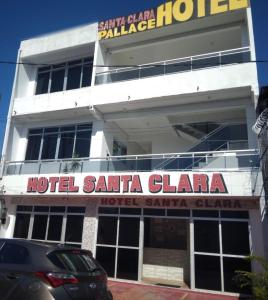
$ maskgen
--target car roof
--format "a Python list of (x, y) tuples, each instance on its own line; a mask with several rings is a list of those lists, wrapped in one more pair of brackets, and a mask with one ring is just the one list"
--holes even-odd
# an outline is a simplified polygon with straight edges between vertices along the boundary
[[(86, 250), (81, 250), (77, 248), (68, 246), (61, 244), (50, 244), (46, 242), (36, 241), (27, 240), (23, 239), (14, 239), (0, 238), (0, 243), (2, 242), (6, 242), (26, 247), (31, 254), (32, 264), (32, 268), (40, 269), (45, 270), (47, 269), (56, 271), (59, 268), (53, 264), (47, 256), (50, 253), (56, 251), (68, 251), (73, 250), (77, 251), (89, 252)], [(40, 259), (41, 256), (44, 259)]]
[(22, 239), (14, 239), (4, 238), (0, 238), (0, 242), (9, 242), (18, 244), (26, 246), (29, 248), (38, 248), (48, 252), (55, 250), (77, 250), (77, 248), (62, 244), (49, 243), (47, 242), (37, 241)]

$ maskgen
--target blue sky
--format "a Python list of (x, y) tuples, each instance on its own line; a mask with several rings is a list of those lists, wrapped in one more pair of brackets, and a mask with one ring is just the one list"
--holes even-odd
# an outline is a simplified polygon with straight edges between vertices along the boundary
[[(16, 61), (17, 52), (19, 47), (20, 41), (29, 38), (42, 34), (97, 21), (119, 16), (125, 15), (146, 9), (155, 7), (166, 1), (164, 0), (140, 0), (132, 1), (118, 0), (114, 1), (104, 0), (100, 1), (84, 0), (69, 1), (57, 0), (35, 1), (37, 0), (13, 0), (5, 1), (3, 0), (0, 7), (0, 61)], [(268, 0), (252, 0), (252, 6), (254, 27), (257, 56), (257, 60), (268, 60), (268, 39), (267, 41), (268, 21), (267, 15), (268, 7)], [(7, 113), (13, 81), (15, 66), (0, 64), (0, 92), (1, 96), (0, 105), (0, 149), (1, 149), (6, 120)], [(268, 63), (263, 63), (258, 65), (260, 86), (268, 85)]]

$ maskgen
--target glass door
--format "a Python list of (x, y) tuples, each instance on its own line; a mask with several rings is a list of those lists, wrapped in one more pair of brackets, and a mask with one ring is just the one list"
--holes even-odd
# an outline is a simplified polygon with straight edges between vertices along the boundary
[(140, 217), (124, 216), (99, 216), (96, 257), (106, 271), (109, 277), (136, 281), (139, 280), (139, 255), (140, 245), (139, 247), (140, 239)]

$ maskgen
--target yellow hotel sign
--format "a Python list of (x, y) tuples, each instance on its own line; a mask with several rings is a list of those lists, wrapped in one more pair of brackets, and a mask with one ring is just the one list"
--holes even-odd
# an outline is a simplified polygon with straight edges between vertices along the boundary
[(141, 32), (170, 25), (208, 16), (246, 8), (249, 7), (249, 0), (175, 0), (173, 1), (169, 1), (161, 5), (155, 9), (152, 9), (122, 17), (119, 17), (102, 22), (100, 22), (98, 27), (99, 35), (99, 40), (108, 39), (128, 35), (134, 33)]

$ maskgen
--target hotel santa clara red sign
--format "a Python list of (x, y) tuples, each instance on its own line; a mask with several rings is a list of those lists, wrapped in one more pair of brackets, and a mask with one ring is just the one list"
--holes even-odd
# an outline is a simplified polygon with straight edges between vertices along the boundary
[(132, 14), (103, 21), (98, 24), (99, 40), (105, 40), (135, 33), (163, 27), (192, 20), (237, 10), (249, 7), (249, 0), (176, 0), (172, 1), (169, 1), (155, 8)]
[(75, 196), (93, 196), (100, 199), (103, 205), (131, 206), (189, 208), (230, 209), (257, 209), (259, 201), (257, 197), (240, 197), (231, 195), (222, 173), (178, 173), (174, 172), (172, 173), (157, 174), (151, 173), (129, 174), (122, 174), (88, 175), (78, 179), (73, 176), (47, 177), (34, 177), (28, 178), (27, 187), (27, 195), (60, 195), (64, 194)]

